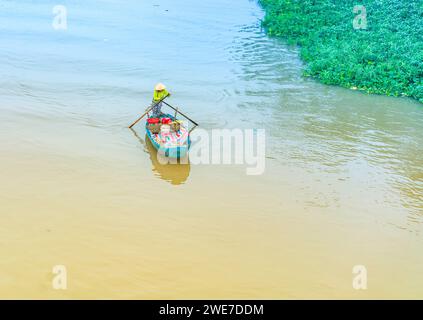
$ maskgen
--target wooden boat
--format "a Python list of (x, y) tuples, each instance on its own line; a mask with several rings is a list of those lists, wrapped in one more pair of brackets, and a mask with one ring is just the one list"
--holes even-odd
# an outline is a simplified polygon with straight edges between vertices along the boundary
[[(184, 158), (188, 153), (191, 143), (190, 134), (187, 128), (181, 123), (180, 130), (172, 132), (168, 134), (154, 133), (149, 130), (148, 122), (146, 121), (145, 127), (146, 129), (146, 133), (149, 139), (154, 147), (160, 154), (170, 158)], [(164, 114), (159, 118), (169, 118), (173, 121), (177, 120), (175, 117), (169, 114)]]

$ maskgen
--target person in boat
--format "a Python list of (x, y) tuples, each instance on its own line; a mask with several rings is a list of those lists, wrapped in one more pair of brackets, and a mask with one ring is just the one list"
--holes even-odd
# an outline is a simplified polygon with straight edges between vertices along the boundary
[(166, 90), (166, 86), (163, 83), (159, 83), (155, 86), (153, 98), (152, 105), (156, 105), (153, 109), (153, 117), (159, 117), (162, 115), (161, 108), (162, 106), (162, 102), (158, 103), (161, 100), (165, 97), (169, 95), (170, 97), (170, 93)]

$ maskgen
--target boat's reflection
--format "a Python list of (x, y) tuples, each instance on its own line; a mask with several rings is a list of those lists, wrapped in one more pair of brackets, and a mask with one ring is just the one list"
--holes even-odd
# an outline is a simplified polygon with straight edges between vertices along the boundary
[(131, 130), (135, 136), (140, 142), (143, 145), (145, 152), (149, 154), (152, 165), (152, 170), (155, 175), (164, 180), (174, 185), (184, 184), (187, 180), (189, 176), (190, 172), (190, 165), (188, 159), (183, 159), (176, 164), (171, 163), (163, 164), (162, 165), (163, 161), (159, 161), (160, 157), (157, 150), (156, 150), (147, 136), (147, 134), (143, 140), (137, 133), (137, 132), (132, 129)]

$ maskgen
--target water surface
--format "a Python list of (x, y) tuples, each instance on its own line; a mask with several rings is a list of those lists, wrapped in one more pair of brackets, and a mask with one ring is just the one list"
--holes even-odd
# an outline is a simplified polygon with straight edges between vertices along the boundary
[[(4, 298), (407, 298), (423, 297), (423, 110), (421, 104), (411, 100), (367, 95), (321, 84), (302, 77), (302, 64), (298, 57), (298, 49), (266, 36), (259, 24), (263, 14), (255, 2), (246, 0), (222, 1), (163, 0), (147, 1), (63, 1), (68, 10), (68, 31), (59, 31), (52, 28), (54, 1), (1, 1), (0, 6), (0, 154), (0, 202), (0, 296)], [(160, 166), (140, 124), (132, 132), (126, 128), (150, 101), (153, 87), (157, 81), (165, 82), (173, 93), (170, 101), (198, 121), (203, 129), (224, 128), (266, 128), (266, 172), (259, 176), (247, 176), (244, 166), (185, 165), (177, 167)], [(365, 265), (369, 273), (368, 291), (357, 291), (352, 289), (353, 265)], [(65, 265), (68, 272), (68, 290), (58, 291), (51, 287), (53, 265)]]

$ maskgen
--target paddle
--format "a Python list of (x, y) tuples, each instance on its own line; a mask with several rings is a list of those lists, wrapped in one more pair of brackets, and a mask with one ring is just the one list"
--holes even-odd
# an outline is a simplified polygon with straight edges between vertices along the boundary
[(164, 97), (159, 101), (150, 107), (148, 108), (147, 109), (144, 114), (140, 117), (133, 123), (128, 127), (131, 128), (136, 124), (146, 115), (156, 106), (162, 102), (166, 103), (163, 100), (167, 98), (170, 95), (167, 95)]
[(176, 111), (194, 124), (194, 125), (199, 126), (198, 123), (197, 123), (181, 112), (180, 111), (169, 104), (163, 101), (164, 105), (165, 104), (171, 108)]

